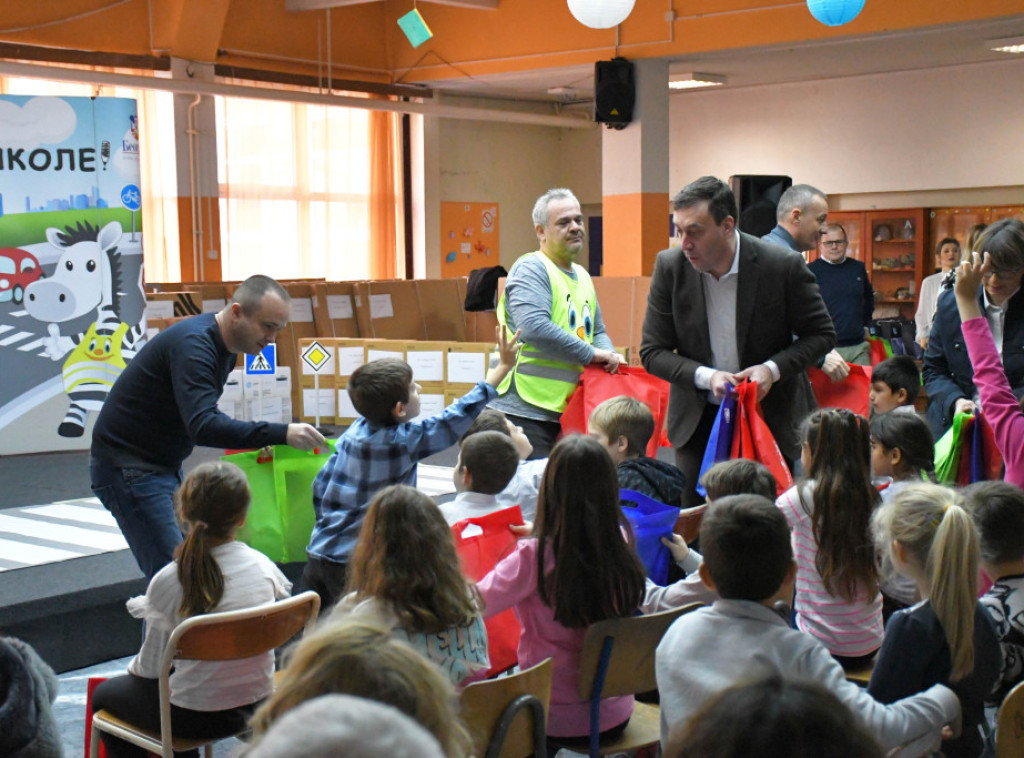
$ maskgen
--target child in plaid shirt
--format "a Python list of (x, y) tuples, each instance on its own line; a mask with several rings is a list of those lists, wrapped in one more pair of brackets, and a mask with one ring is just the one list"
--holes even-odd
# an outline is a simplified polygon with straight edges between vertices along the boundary
[(339, 439), (334, 452), (313, 483), (313, 502), (316, 519), (307, 552), (307, 561), (301, 584), (321, 595), (323, 608), (327, 608), (344, 595), (346, 566), (355, 545), (369, 502), (380, 489), (393, 484), (416, 486), (417, 462), (456, 443), (477, 416), (496, 395), (496, 389), (515, 363), (519, 332), (509, 341), (503, 329), (497, 328), (499, 362), (478, 385), (438, 415), (419, 421), (410, 421), (420, 414), (420, 386), (414, 382), (411, 367), (403, 361), (388, 358), (369, 362), (352, 373), (348, 389), (353, 404), (361, 416)]

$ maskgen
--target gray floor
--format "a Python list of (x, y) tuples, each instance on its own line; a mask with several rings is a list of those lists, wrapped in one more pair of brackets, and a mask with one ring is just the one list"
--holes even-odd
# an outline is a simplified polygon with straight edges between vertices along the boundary
[[(131, 658), (126, 657), (60, 675), (60, 685), (58, 697), (54, 704), (54, 711), (61, 735), (65, 758), (86, 755), (84, 737), (86, 698), (88, 679), (92, 677), (110, 677), (119, 675), (124, 673)], [(214, 750), (215, 758), (226, 758), (239, 749), (242, 743), (233, 738), (216, 743)]]

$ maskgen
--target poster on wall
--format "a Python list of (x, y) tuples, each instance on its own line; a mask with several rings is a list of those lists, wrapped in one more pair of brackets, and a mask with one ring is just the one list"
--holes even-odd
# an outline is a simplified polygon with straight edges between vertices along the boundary
[(467, 276), (473, 269), (500, 265), (498, 215), (498, 203), (441, 202), (441, 275), (445, 278)]
[(119, 98), (0, 96), (0, 454), (89, 448), (91, 423), (115, 380), (145, 341), (139, 141), (136, 100)]

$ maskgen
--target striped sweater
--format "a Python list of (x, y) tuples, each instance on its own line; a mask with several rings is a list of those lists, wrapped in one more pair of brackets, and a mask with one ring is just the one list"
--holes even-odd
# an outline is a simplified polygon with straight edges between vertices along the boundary
[[(778, 498), (777, 503), (790, 524), (797, 571), (795, 604), (798, 628), (815, 636), (832, 654), (848, 657), (855, 657), (869, 654), (880, 647), (883, 636), (882, 603), (880, 592), (876, 589), (869, 593), (861, 589), (852, 604), (827, 592), (815, 564), (818, 547), (813, 531), (811, 516), (807, 509), (811, 505), (814, 482), (809, 480), (789, 489)], [(803, 503), (798, 492), (803, 491)]]

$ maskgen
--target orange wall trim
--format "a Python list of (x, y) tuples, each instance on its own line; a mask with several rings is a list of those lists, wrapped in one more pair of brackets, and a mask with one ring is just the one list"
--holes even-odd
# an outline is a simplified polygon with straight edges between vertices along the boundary
[(207, 251), (214, 250), (218, 253), (216, 260), (212, 260), (207, 256), (202, 262), (202, 276), (195, 270), (193, 258), (193, 233), (192, 200), (190, 196), (177, 198), (180, 248), (179, 256), (180, 260), (181, 281), (193, 282), (197, 281), (218, 282), (223, 280), (221, 261), (219, 206), (219, 199), (215, 197), (211, 202), (206, 202), (206, 198), (201, 198), (204, 212), (212, 213), (212, 218), (204, 218), (203, 223), (207, 236), (203, 243), (204, 250), (199, 253), (205, 256)]
[(602, 275), (607, 276), (651, 276), (657, 253), (668, 246), (670, 224), (669, 193), (635, 193), (619, 195), (607, 195), (603, 197), (603, 260)]

